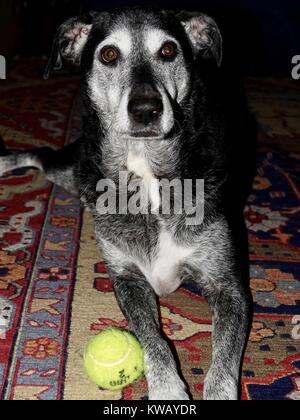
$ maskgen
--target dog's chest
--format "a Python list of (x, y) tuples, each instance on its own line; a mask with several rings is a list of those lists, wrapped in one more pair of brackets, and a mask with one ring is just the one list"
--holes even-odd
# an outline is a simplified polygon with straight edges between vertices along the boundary
[[(147, 263), (140, 263), (139, 267), (157, 294), (160, 296), (168, 295), (177, 289), (180, 285), (182, 281), (180, 274), (180, 269), (182, 266), (194, 252), (193, 248), (180, 245), (175, 239), (171, 232), (159, 222), (159, 228), (158, 239), (155, 247), (146, 259)], [(159, 193), (159, 183), (152, 170), (149, 161), (142, 155), (129, 151), (127, 159), (127, 169), (141, 179), (144, 185), (153, 209), (159, 208), (161, 199)]]
[(177, 243), (177, 242), (172, 234), (164, 228), (161, 228), (156, 248), (152, 256), (149, 266), (147, 278), (156, 292), (160, 296), (165, 296), (173, 292), (180, 286), (182, 282), (181, 269), (186, 262), (187, 264), (194, 251), (192, 247), (183, 246)]
[(149, 202), (154, 210), (158, 209), (160, 205), (159, 184), (158, 180), (155, 176), (152, 170), (149, 162), (143, 154), (137, 153), (129, 150), (127, 158), (127, 169), (129, 173), (133, 173), (137, 178), (141, 179), (147, 195)]

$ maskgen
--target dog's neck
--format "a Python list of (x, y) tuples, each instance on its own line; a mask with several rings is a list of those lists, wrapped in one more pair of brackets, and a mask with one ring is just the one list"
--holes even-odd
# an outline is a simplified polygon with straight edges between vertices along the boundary
[(114, 179), (118, 177), (120, 171), (126, 171), (138, 177), (142, 177), (147, 174), (159, 179), (164, 178), (171, 180), (180, 176), (180, 143), (178, 138), (174, 138), (165, 140), (131, 140), (108, 135), (102, 142), (102, 171), (104, 176), (108, 178)]

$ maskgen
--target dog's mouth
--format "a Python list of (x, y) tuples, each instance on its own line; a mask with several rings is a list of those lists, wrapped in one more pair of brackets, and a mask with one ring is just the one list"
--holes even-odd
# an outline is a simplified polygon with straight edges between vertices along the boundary
[(179, 132), (179, 127), (175, 127), (175, 123), (168, 132), (164, 132), (163, 130), (148, 129), (140, 130), (132, 130), (124, 132), (120, 132), (118, 133), (122, 138), (126, 139), (139, 141), (142, 140), (146, 141), (169, 140), (172, 138), (177, 136)]
[(151, 140), (162, 139), (166, 136), (164, 134), (159, 131), (153, 130), (143, 130), (141, 131), (133, 131), (129, 133), (129, 136), (132, 138), (137, 140), (142, 139)]
[(118, 133), (125, 139), (140, 141), (157, 141), (166, 140), (170, 139), (175, 136), (175, 127), (174, 127), (167, 133), (160, 131), (153, 130), (149, 131), (133, 131), (121, 133)]

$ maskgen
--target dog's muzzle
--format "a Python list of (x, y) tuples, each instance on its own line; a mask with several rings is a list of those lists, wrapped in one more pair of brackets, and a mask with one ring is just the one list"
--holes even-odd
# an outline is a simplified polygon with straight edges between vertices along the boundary
[(161, 119), (163, 114), (163, 102), (160, 94), (152, 85), (144, 84), (133, 88), (128, 105), (128, 114), (130, 119), (132, 135), (135, 137), (154, 137), (160, 134)]

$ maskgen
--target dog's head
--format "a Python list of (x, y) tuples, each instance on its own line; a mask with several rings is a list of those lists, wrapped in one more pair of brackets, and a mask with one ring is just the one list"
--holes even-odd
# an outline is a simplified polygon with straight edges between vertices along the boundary
[(91, 13), (83, 18), (73, 18), (64, 23), (59, 29), (55, 39), (52, 52), (46, 72), (46, 78), (53, 69), (60, 69), (64, 59), (80, 66), (86, 71), (87, 94), (102, 123), (103, 128), (120, 137), (132, 139), (162, 139), (168, 137), (175, 127), (174, 110), (182, 105), (190, 94), (193, 63), (198, 56), (213, 59), (219, 66), (222, 58), (222, 39), (215, 21), (203, 14), (181, 12), (180, 14), (164, 11), (159, 12), (139, 9), (127, 9), (110, 13)]

